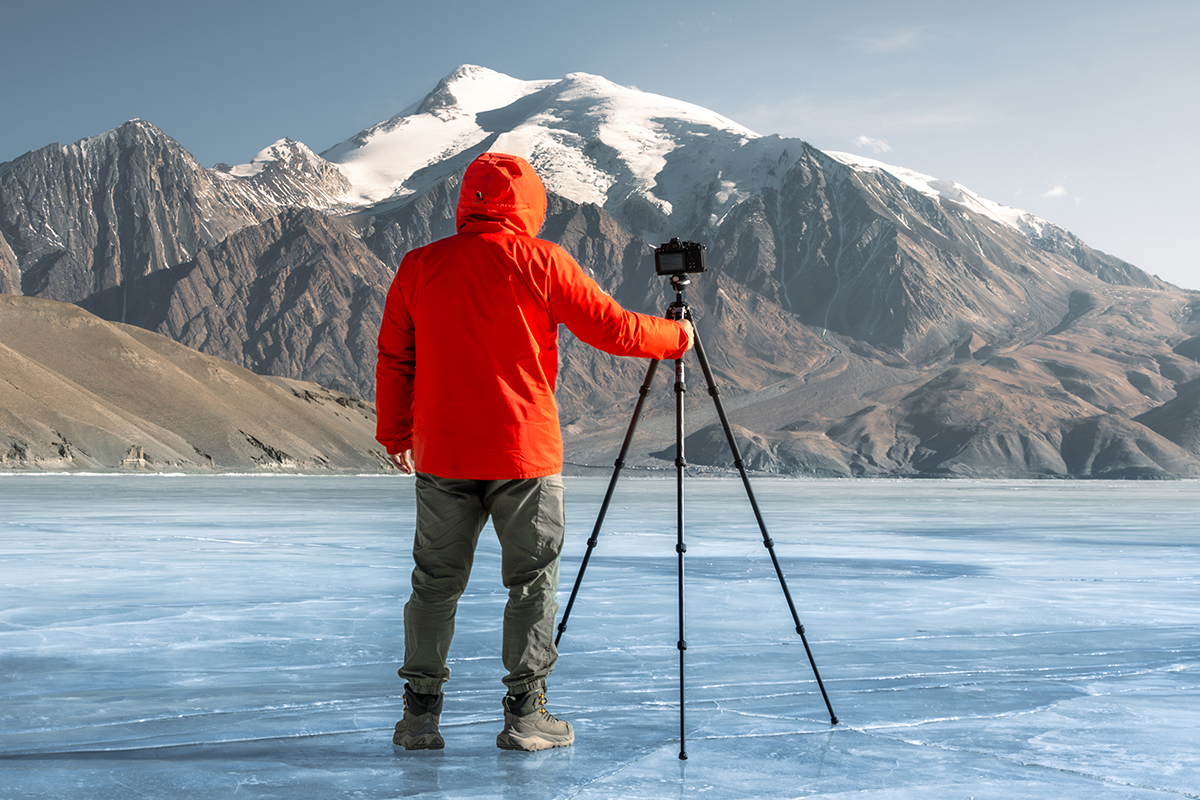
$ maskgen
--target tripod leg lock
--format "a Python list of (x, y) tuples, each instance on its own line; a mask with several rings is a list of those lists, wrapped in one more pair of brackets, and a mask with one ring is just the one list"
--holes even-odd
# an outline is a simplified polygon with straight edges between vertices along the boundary
[(676, 551), (681, 554), (686, 552), (687, 548), (686, 544), (682, 543), (678, 543), (676, 547)]
[(677, 468), (684, 468), (688, 465), (685, 459), (681, 457), (675, 459), (674, 464)]
[(764, 538), (763, 545), (768, 549), (773, 549), (774, 544), (773, 539), (769, 538)]
[(687, 644), (685, 640), (682, 639), (677, 642), (677, 650), (683, 651), (687, 649)]

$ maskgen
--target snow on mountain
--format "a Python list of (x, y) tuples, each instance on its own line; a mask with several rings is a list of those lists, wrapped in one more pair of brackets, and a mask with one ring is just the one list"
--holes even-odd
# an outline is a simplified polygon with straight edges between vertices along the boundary
[(354, 207), (351, 186), (339, 168), (319, 156), (303, 143), (284, 137), (261, 151), (247, 164), (232, 166), (220, 164), (211, 172), (214, 176), (249, 192), (259, 201), (278, 207), (304, 206), (324, 210), (349, 210)]
[(909, 169), (888, 164), (870, 158), (843, 152), (826, 151), (829, 156), (859, 171), (883, 171), (927, 196), (949, 200), (1005, 225), (1029, 237), (1038, 237), (1050, 223), (1028, 212), (991, 201), (953, 181), (940, 179)]
[[(520, 80), (483, 67), (463, 65), (444, 78), (431, 93), (396, 116), (358, 134), (320, 154), (349, 180), (348, 204), (361, 207), (402, 200), (446, 178), (480, 152), (491, 150), (521, 154), (537, 168), (549, 190), (576, 202), (602, 206), (630, 228), (652, 239), (667, 216), (673, 228), (715, 226), (734, 205), (773, 182), (799, 148), (799, 141), (762, 136), (717, 113), (689, 103), (619, 85), (595, 75), (574, 72), (559, 80)], [(989, 200), (956, 183), (848, 153), (828, 154), (854, 170), (885, 172), (921, 193), (955, 202), (1030, 237), (1039, 237), (1047, 223), (1034, 215)], [(249, 175), (261, 158), (271, 158), (275, 144), (242, 170)]]
[(282, 138), (258, 153), (249, 164), (240, 165), (229, 168), (226, 174), (236, 177), (252, 177), (260, 174), (270, 165), (278, 163), (289, 166), (309, 162), (319, 157), (306, 145), (288, 138)]
[(608, 206), (640, 193), (669, 214), (675, 196), (686, 192), (696, 181), (708, 182), (711, 170), (668, 170), (668, 154), (689, 146), (701, 151), (733, 150), (759, 135), (720, 115), (695, 105), (621, 86), (595, 75), (573, 73), (560, 80), (521, 81), (481, 67), (463, 66), (444, 79), (430, 95), (395, 117), (321, 153), (324, 158), (340, 166), (363, 204), (400, 199), (437, 182), (479, 152), (493, 149), (523, 156), (538, 168), (550, 190), (577, 202)]
[(487, 120), (478, 117), (504, 108), (554, 82), (550, 81), (521, 81), (483, 68), (463, 66), (442, 80), (434, 90), (421, 101), (392, 118), (364, 131), (321, 154), (323, 158), (338, 165), (353, 187), (352, 193), (359, 203), (366, 205), (412, 194), (415, 190), (407, 184), (414, 175), (448, 157), (474, 147), (488, 137)]

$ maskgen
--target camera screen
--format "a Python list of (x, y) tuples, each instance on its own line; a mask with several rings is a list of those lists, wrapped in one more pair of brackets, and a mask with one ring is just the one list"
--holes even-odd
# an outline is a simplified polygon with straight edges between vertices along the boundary
[(681, 274), (687, 271), (687, 253), (683, 251), (667, 253), (656, 253), (656, 269), (659, 274)]

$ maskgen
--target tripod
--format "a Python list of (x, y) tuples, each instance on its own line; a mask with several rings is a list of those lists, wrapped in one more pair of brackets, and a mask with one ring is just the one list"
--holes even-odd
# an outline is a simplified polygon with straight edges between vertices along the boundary
[[(699, 334), (693, 322), (694, 348), (707, 384), (708, 393), (712, 398), (758, 525), (795, 624), (830, 716), (831, 725), (836, 725), (838, 721), (818, 671), (802, 624), (800, 620), (748, 477), (746, 469), (723, 406)], [(684, 454), (684, 397), (686, 390), (683, 357), (676, 360), (675, 396), (676, 424), (677, 541), (678, 611), (680, 670), (680, 760), (687, 760), (685, 741), (685, 653), (687, 646), (684, 636), (684, 555), (687, 549), (684, 539), (684, 472), (686, 465)], [(652, 360), (640, 389), (637, 401), (591, 536), (555, 639), (556, 647), (564, 633), (585, 572), (594, 549), (642, 411), (645, 400), (660, 362)], [(666, 318), (692, 321), (691, 309), (683, 299), (684, 289), (691, 283), (685, 274), (672, 274), (670, 280), (677, 297), (667, 310)]]

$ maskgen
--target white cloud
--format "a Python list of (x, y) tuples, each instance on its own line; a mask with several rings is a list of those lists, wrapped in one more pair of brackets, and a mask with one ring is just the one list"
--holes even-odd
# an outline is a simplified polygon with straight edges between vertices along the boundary
[(860, 135), (854, 141), (855, 145), (861, 148), (868, 148), (877, 154), (882, 153), (889, 152), (893, 149), (885, 139), (872, 138), (865, 135)]
[(882, 36), (862, 37), (857, 39), (859, 46), (868, 53), (889, 53), (921, 49), (931, 38), (928, 32), (928, 26), (912, 26), (895, 30)]
[(1069, 195), (1069, 193), (1065, 187), (1061, 185), (1055, 185), (1053, 188), (1039, 195), (1043, 198), (1054, 198), (1065, 197)]

